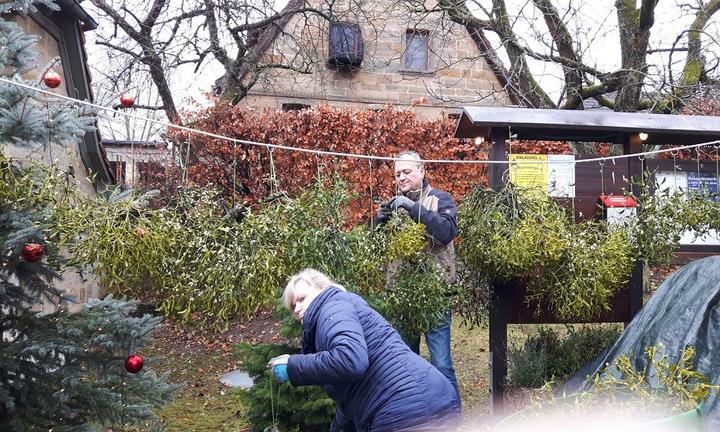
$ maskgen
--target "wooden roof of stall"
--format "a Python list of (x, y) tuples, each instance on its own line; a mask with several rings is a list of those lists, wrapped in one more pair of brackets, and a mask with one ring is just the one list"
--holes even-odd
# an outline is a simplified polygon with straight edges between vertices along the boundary
[(595, 111), (492, 107), (465, 107), (454, 136), (461, 138), (490, 137), (491, 129), (508, 128), (508, 136), (521, 140), (579, 141), (596, 142), (619, 142), (622, 136), (643, 132), (647, 134), (644, 144), (669, 144), (684, 145), (701, 143), (720, 139), (720, 117), (637, 113), (625, 113), (601, 110)]

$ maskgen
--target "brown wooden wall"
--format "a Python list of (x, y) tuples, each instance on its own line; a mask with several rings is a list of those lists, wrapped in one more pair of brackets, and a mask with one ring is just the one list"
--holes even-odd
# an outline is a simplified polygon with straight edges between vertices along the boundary
[[(603, 193), (607, 194), (622, 195), (629, 189), (627, 160), (619, 160), (614, 164), (610, 161), (605, 161), (601, 175), (600, 164), (594, 162), (576, 164), (576, 172), (575, 199), (561, 199), (560, 201), (569, 208), (574, 208), (576, 221), (601, 217), (601, 209), (598, 204), (598, 196)], [(518, 324), (557, 323), (562, 322), (548, 312), (548, 308), (541, 304), (526, 304), (526, 287), (519, 281), (504, 286), (508, 307), (507, 323)], [(630, 289), (629, 281), (611, 300), (611, 310), (589, 322), (627, 322), (631, 320)], [(713, 246), (683, 246), (676, 256), (675, 262), (680, 263), (720, 253), (720, 248)], [(645, 160), (646, 169), (652, 172), (659, 170), (673, 171), (673, 160)], [(682, 160), (675, 163), (679, 171), (693, 172), (698, 170), (698, 162)], [(717, 167), (714, 161), (701, 161), (699, 171), (715, 175)]]
[[(554, 316), (544, 304), (527, 304), (526, 297), (527, 290), (524, 283), (520, 282), (515, 282), (502, 286), (506, 291), (504, 297), (508, 303), (508, 311), (507, 322), (510, 324), (539, 324), (562, 323), (563, 321)], [(571, 323), (593, 322), (591, 323), (616, 322), (630, 322), (632, 318), (631, 314), (630, 299), (630, 287), (628, 282), (613, 297), (609, 303), (611, 309), (603, 313), (595, 319), (584, 321), (572, 320)]]

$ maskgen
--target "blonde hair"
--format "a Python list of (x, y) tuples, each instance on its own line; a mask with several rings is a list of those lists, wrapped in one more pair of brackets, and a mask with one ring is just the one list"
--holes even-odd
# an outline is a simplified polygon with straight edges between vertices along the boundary
[(321, 272), (311, 268), (306, 268), (291, 277), (283, 293), (282, 301), (284, 306), (291, 311), (293, 310), (292, 305), (295, 289), (298, 283), (304, 282), (321, 291), (332, 285), (346, 292), (346, 289), (340, 285), (334, 283), (328, 276)]

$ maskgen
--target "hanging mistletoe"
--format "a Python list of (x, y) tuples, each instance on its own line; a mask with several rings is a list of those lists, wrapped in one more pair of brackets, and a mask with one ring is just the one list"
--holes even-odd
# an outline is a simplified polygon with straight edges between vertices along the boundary
[(564, 321), (593, 319), (610, 307), (610, 300), (628, 279), (635, 255), (635, 251), (626, 232), (621, 229), (610, 231), (606, 223), (590, 221), (576, 225), (566, 210), (547, 196), (508, 185), (499, 191), (478, 188), (460, 205), (459, 228), (463, 240), (459, 248), (462, 260), (469, 269), (490, 281), (504, 281), (523, 280), (528, 286), (528, 301), (546, 305), (555, 316)]

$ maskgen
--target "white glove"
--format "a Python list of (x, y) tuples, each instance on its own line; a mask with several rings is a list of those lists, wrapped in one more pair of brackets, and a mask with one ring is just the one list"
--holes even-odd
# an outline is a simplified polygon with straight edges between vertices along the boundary
[(281, 365), (287, 365), (289, 360), (290, 355), (288, 354), (284, 354), (273, 358), (268, 362), (267, 367), (272, 369), (274, 366)]

